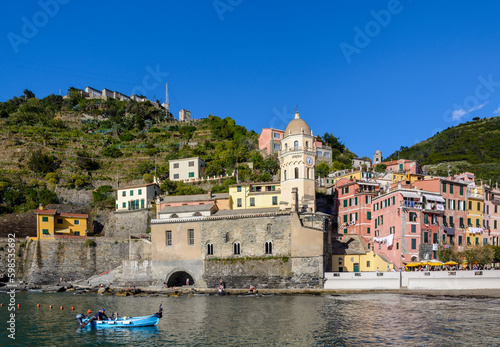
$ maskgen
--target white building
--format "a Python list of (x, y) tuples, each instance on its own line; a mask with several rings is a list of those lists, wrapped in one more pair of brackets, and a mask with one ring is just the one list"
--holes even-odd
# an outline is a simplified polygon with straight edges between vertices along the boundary
[(200, 172), (201, 168), (207, 164), (197, 156), (192, 158), (178, 159), (169, 161), (169, 179), (173, 181), (186, 180), (195, 180), (200, 178)]
[(160, 189), (156, 183), (149, 183), (151, 184), (146, 184), (121, 188), (117, 189), (116, 210), (119, 211), (135, 210), (148, 208), (155, 199), (160, 193)]

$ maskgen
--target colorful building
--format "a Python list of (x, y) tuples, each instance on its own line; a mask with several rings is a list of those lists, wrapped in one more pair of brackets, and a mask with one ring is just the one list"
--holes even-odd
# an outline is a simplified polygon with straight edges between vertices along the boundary
[(281, 197), (281, 184), (278, 182), (264, 182), (260, 183), (247, 183), (237, 184), (229, 186), (229, 209), (233, 210), (242, 209), (269, 208), (279, 208)]
[(485, 217), (487, 216), (486, 222), (487, 234), (488, 243), (494, 245), (500, 245), (500, 191), (497, 186), (496, 188), (485, 187), (484, 192)]
[(403, 173), (422, 174), (422, 171), (417, 161), (415, 160), (400, 159), (398, 160), (390, 161), (386, 162), (382, 162), (387, 166), (386, 171), (386, 172), (397, 173)]
[(185, 158), (181, 159), (169, 160), (169, 179), (172, 181), (197, 181), (200, 177), (200, 172), (202, 167), (207, 165), (206, 163), (198, 157), (194, 157), (192, 158)]
[(37, 218), (37, 240), (49, 240), (59, 238), (86, 238), (88, 230), (88, 214), (66, 213), (59, 213), (54, 209), (44, 209), (41, 207), (35, 211)]

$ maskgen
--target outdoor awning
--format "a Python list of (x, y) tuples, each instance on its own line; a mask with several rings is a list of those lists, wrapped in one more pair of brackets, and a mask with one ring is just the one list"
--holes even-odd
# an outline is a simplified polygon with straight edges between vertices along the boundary
[(63, 233), (67, 234), (71, 233), (71, 230), (68, 228), (62, 228), (60, 229), (55, 229), (55, 232), (58, 233)]
[(425, 194), (421, 194), (426, 198), (427, 201), (433, 201), (445, 203), (445, 199), (440, 196), (436, 195)]
[(404, 196), (402, 197), (409, 198), (420, 198), (420, 196), (415, 192), (411, 192), (401, 191), (400, 193)]
[(469, 228), (468, 232), (471, 233), (475, 234), (477, 233), (479, 234), (483, 232), (483, 228), (475, 227), (469, 227), (468, 230)]
[(455, 228), (451, 227), (444, 227), (444, 231), (449, 235), (455, 235)]

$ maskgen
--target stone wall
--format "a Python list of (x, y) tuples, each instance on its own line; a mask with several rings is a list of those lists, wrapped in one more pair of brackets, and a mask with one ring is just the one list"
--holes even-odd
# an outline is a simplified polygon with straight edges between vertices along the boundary
[[(23, 278), (26, 282), (36, 284), (45, 284), (58, 283), (60, 276), (65, 280), (71, 279), (76, 280), (86, 279), (94, 275), (109, 271), (121, 265), (123, 260), (128, 258), (129, 248), (129, 244), (127, 240), (99, 237), (100, 238), (76, 239), (63, 239), (36, 241), (29, 243), (24, 261), (24, 269)], [(87, 246), (88, 240), (95, 240), (95, 246)]]
[(89, 206), (93, 201), (92, 190), (87, 190), (83, 189), (79, 190), (73, 189), (69, 189), (62, 187), (57, 186), (55, 189), (55, 193), (56, 193), (61, 204), (71, 204), (79, 206)]
[(149, 228), (149, 224), (150, 218), (154, 216), (153, 213), (145, 209), (144, 210), (113, 212), (109, 214), (101, 234), (107, 237), (114, 237), (129, 238), (129, 236), (138, 236), (141, 234), (146, 235), (146, 232)]

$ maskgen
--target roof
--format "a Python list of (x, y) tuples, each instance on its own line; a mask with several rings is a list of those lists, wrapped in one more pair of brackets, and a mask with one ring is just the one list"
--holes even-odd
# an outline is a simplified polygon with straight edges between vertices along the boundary
[(64, 213), (60, 213), (59, 215), (63, 217), (75, 217), (88, 218), (88, 214), (80, 214)]
[(167, 206), (162, 209), (159, 213), (160, 214), (181, 213), (184, 212), (196, 212), (209, 211), (216, 205), (212, 204), (205, 204), (203, 205), (194, 205), (172, 206)]
[(123, 190), (132, 188), (136, 188), (145, 187), (153, 185), (158, 185), (155, 183), (148, 183), (144, 184), (131, 186), (127, 186), (122, 188), (118, 188), (117, 191), (119, 190)]
[(215, 215), (219, 216), (232, 215), (238, 215), (245, 214), (250, 213), (248, 214), (265, 213), (272, 213), (277, 212), (279, 211), (279, 207), (274, 207), (276, 208), (263, 208), (245, 209), (225, 210), (220, 210), (215, 213)]
[(40, 214), (47, 214), (54, 215), (58, 212), (54, 209), (50, 209), (44, 210), (37, 209), (35, 212), (35, 213)]
[(211, 201), (217, 199), (228, 199), (229, 197), (229, 193), (218, 193), (216, 194), (212, 194), (211, 198), (208, 197), (208, 194), (185, 195), (169, 196), (165, 196), (162, 200), (168, 203), (181, 202), (207, 201), (207, 200)]
[(189, 158), (185, 158), (169, 160), (169, 164), (171, 161), (172, 163), (175, 162), (189, 160), (198, 160), (202, 162), (204, 162), (203, 160), (198, 157), (191, 157)]
[(286, 138), (287, 136), (294, 135), (298, 135), (302, 134), (307, 135), (312, 135), (311, 129), (310, 128), (304, 120), (299, 118), (299, 114), (300, 113), (296, 112), (295, 117), (286, 127), (284, 137)]
[(243, 186), (247, 186), (264, 185), (279, 185), (282, 183), (279, 181), (275, 181), (271, 182), (260, 182), (248, 183), (232, 184), (228, 186), (230, 187)]

